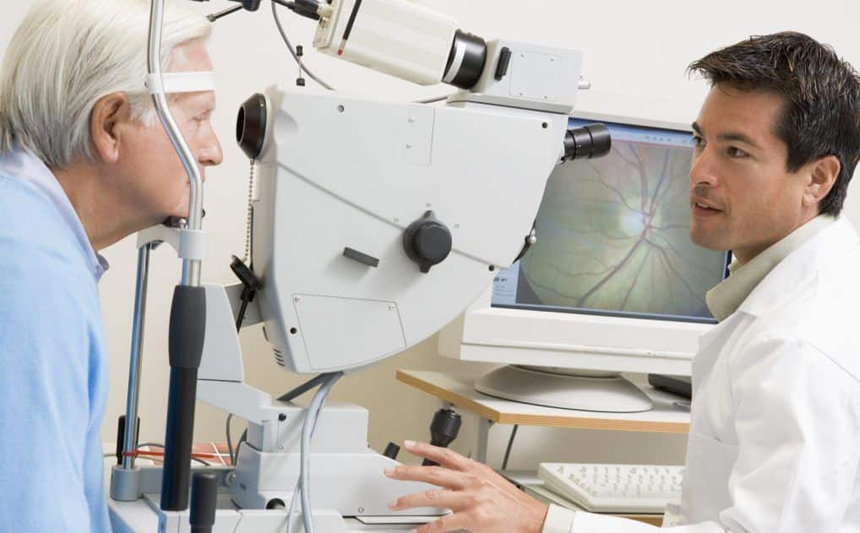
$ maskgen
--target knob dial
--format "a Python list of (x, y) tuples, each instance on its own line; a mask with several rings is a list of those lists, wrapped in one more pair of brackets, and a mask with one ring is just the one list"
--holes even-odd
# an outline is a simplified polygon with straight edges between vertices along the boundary
[(423, 217), (415, 221), (406, 229), (403, 240), (404, 248), (408, 257), (418, 265), (422, 273), (427, 273), (431, 267), (440, 263), (446, 259), (452, 248), (452, 235), (447, 226), (436, 218), (432, 211), (427, 211)]

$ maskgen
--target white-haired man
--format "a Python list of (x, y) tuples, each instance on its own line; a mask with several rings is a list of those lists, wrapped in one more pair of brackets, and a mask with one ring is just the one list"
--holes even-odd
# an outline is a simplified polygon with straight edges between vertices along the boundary
[[(107, 396), (107, 357), (96, 283), (107, 267), (98, 251), (137, 231), (173, 216), (187, 217), (189, 182), (144, 90), (149, 2), (145, 0), (39, 0), (29, 11), (7, 49), (0, 79), (0, 518), (4, 531), (110, 532), (104, 489), (100, 429)], [(208, 71), (213, 69), (204, 44), (211, 30), (207, 19), (168, 4), (165, 14), (162, 67), (166, 71)], [(169, 106), (201, 167), (219, 164), (222, 158), (220, 145), (209, 121), (216, 99), (211, 91), (170, 95)]]

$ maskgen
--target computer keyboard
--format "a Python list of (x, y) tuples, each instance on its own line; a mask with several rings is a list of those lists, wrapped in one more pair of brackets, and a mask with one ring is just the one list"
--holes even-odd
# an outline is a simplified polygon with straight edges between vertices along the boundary
[(684, 467), (663, 465), (631, 465), (552, 463), (543, 463), (539, 465), (538, 476), (550, 490), (592, 512), (637, 513), (662, 513), (667, 504), (679, 499)]

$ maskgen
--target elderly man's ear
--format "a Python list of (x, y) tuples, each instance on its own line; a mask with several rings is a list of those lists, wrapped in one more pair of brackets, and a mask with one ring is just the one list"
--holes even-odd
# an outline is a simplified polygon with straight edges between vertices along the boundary
[(119, 158), (121, 135), (123, 127), (128, 125), (132, 120), (130, 103), (124, 93), (112, 93), (101, 98), (95, 105), (91, 114), (90, 127), (91, 139), (97, 156), (106, 163), (116, 163)]

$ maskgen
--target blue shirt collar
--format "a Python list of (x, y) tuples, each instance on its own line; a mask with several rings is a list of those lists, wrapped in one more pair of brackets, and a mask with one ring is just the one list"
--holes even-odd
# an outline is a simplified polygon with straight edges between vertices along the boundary
[(47, 197), (76, 236), (80, 247), (88, 258), (97, 282), (109, 267), (108, 263), (102, 255), (97, 254), (89, 240), (82, 223), (64, 190), (48, 167), (42, 161), (25, 151), (17, 149), (7, 153), (0, 154), (0, 173), (6, 174), (29, 184)]

